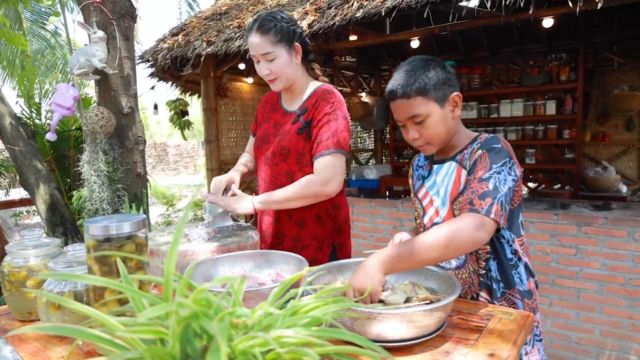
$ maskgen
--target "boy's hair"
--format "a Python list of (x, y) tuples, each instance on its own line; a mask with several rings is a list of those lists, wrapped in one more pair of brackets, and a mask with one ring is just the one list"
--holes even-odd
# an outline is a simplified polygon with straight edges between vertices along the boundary
[(423, 55), (411, 57), (400, 64), (395, 71), (385, 90), (385, 97), (390, 102), (400, 99), (408, 99), (416, 97), (423, 97), (428, 98), (436, 102), (440, 107), (444, 107), (449, 97), (452, 93), (460, 91), (459, 84), (454, 70), (439, 59), (434, 57)]

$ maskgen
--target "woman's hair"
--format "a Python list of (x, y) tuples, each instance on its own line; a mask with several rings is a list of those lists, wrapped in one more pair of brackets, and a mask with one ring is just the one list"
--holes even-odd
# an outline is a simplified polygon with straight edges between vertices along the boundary
[(302, 62), (310, 76), (319, 81), (328, 82), (328, 79), (323, 75), (319, 65), (313, 61), (315, 58), (311, 51), (311, 45), (309, 40), (303, 29), (297, 22), (288, 12), (281, 10), (271, 10), (258, 13), (253, 19), (248, 26), (245, 33), (245, 42), (250, 35), (255, 33), (266, 36), (271, 36), (274, 42), (285, 46), (291, 49), (296, 42), (302, 47)]

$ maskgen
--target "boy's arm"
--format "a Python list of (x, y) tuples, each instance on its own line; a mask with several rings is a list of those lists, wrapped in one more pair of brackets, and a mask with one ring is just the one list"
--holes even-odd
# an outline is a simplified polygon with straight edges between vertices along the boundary
[(362, 264), (354, 274), (351, 280), (352, 289), (350, 295), (354, 297), (359, 297), (371, 290), (367, 297), (360, 300), (365, 303), (377, 302), (386, 275), (431, 265), (472, 252), (488, 242), (498, 228), (498, 224), (491, 218), (473, 213), (465, 213), (432, 228), (411, 239), (387, 247), (373, 254)]

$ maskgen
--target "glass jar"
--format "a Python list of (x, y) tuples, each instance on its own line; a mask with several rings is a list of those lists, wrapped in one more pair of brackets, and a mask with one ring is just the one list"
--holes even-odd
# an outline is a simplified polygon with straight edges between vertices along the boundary
[[(87, 250), (87, 257), (88, 273), (107, 278), (119, 278), (120, 274), (117, 267), (116, 256), (95, 254), (100, 252), (111, 251), (121, 252), (146, 257), (148, 253), (147, 220), (145, 215), (131, 214), (117, 214), (97, 217), (86, 220), (84, 226), (84, 237)], [(93, 307), (106, 313), (123, 305), (127, 302), (124, 298), (113, 299), (117, 294), (110, 289), (90, 285), (89, 292), (90, 302)], [(145, 274), (145, 263), (141, 260), (129, 257), (120, 257), (129, 274)]]
[(12, 316), (18, 320), (27, 321), (38, 320), (36, 293), (24, 290), (39, 290), (46, 281), (38, 276), (47, 272), (49, 261), (61, 253), (61, 240), (54, 238), (43, 238), (19, 241), (9, 244), (5, 247), (6, 255), (0, 267), (0, 279), (4, 297)]
[(42, 238), (44, 235), (44, 229), (37, 227), (33, 227), (35, 228), (27, 228), (19, 231), (18, 233), (20, 237), (21, 240), (36, 239)]
[(529, 126), (523, 126), (523, 133), (522, 138), (525, 140), (533, 140), (534, 138), (534, 126), (527, 125)]
[(570, 130), (569, 126), (565, 126), (562, 130), (562, 139), (571, 139), (571, 128)]
[(495, 103), (489, 105), (489, 117), (494, 118), (500, 117), (499, 116), (499, 105)]
[(547, 139), (550, 140), (557, 140), (558, 136), (558, 125), (548, 125), (547, 128)]
[(511, 112), (511, 116), (515, 117), (519, 117), (524, 115), (524, 99), (520, 98), (516, 98), (518, 99), (513, 99), (512, 103)]
[(482, 118), (488, 118), (489, 116), (489, 105), (485, 104), (481, 105), (479, 105), (479, 117)]
[(557, 104), (556, 100), (546, 100), (545, 105), (545, 114), (548, 115), (554, 115), (557, 113), (556, 108)]
[(514, 127), (507, 127), (506, 130), (506, 139), (511, 141), (516, 140), (517, 140), (516, 128)]
[[(39, 295), (37, 303), (37, 309), (40, 321), (60, 323), (77, 324), (87, 320), (86, 316), (79, 314), (64, 307), (57, 303), (48, 301), (43, 297)], [(75, 281), (65, 280), (47, 279), (42, 287), (42, 291), (58, 295), (75, 301), (89, 306), (89, 299), (88, 286), (84, 283)], [(48, 264), (49, 271), (62, 273), (81, 274), (86, 274), (87, 270), (86, 255), (79, 251), (74, 251), (70, 253), (66, 253), (51, 260)]]
[(526, 116), (530, 116), (534, 115), (534, 102), (532, 101), (528, 101), (524, 103), (523, 108), (523, 115)]
[(523, 134), (523, 127), (521, 126), (517, 126), (519, 127), (515, 127), (516, 136), (516, 140), (522, 140)]
[(534, 139), (537, 140), (544, 140), (545, 138), (545, 126), (541, 125), (534, 127)]
[(545, 115), (545, 108), (546, 104), (545, 101), (541, 101), (536, 101), (534, 105), (534, 115), (538, 116)]
[(525, 164), (535, 164), (536, 162), (536, 149), (534, 148), (529, 148), (525, 150)]
[(499, 111), (500, 117), (511, 117), (512, 115), (512, 101), (509, 99), (505, 100), (500, 100)]
[(500, 137), (504, 138), (506, 137), (505, 128), (506, 127), (495, 127), (496, 135)]
[(72, 254), (76, 253), (83, 254), (85, 255), (85, 259), (86, 261), (86, 247), (84, 243), (73, 243), (75, 244), (71, 244), (64, 247), (63, 250), (66, 254)]

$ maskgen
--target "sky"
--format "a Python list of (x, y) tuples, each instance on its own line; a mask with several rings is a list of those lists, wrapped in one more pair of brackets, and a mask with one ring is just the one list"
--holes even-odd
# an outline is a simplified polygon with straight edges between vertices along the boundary
[[(136, 26), (136, 55), (150, 47), (166, 32), (186, 19), (187, 15), (180, 11), (179, 0), (137, 0), (138, 18)], [(148, 77), (150, 71), (143, 65), (137, 65), (137, 87), (139, 98), (139, 106), (150, 114), (154, 103), (158, 103), (161, 117), (164, 110), (166, 119), (166, 109), (164, 105), (167, 100), (177, 97), (179, 93), (178, 90)], [(80, 43), (84, 44), (88, 42), (86, 33), (79, 29), (71, 29), (71, 35)], [(1, 90), (11, 105), (16, 104), (16, 94), (9, 88), (5, 87)], [(199, 0), (200, 8), (205, 9), (212, 5), (216, 0)], [(155, 85), (155, 90), (150, 88)]]

